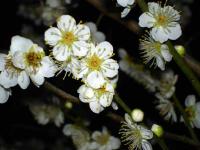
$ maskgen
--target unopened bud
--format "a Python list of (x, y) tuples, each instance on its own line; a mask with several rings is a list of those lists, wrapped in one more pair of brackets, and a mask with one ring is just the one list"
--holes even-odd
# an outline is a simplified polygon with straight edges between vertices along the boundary
[(176, 45), (175, 48), (179, 55), (183, 57), (185, 54), (185, 50), (184, 46), (180, 45)]
[(159, 137), (161, 137), (162, 136), (164, 132), (162, 127), (156, 124), (153, 124), (152, 128), (151, 129), (153, 133)]
[(134, 109), (131, 113), (131, 118), (132, 116), (133, 121), (137, 122), (141, 122), (143, 120), (144, 116), (144, 114), (142, 110), (138, 109)]

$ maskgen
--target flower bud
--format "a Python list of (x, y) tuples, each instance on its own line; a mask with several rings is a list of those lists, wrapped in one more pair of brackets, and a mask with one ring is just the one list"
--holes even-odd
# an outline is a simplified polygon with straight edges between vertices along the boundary
[(153, 133), (159, 137), (161, 137), (162, 136), (164, 132), (162, 127), (156, 124), (153, 124), (152, 128), (151, 129)]
[(175, 45), (175, 48), (178, 54), (183, 57), (185, 54), (185, 50), (184, 46), (180, 45)]
[(65, 106), (67, 109), (71, 109), (73, 106), (74, 105), (70, 102), (66, 102), (65, 105)]
[(133, 121), (137, 122), (141, 122), (143, 120), (144, 116), (144, 114), (142, 110), (138, 109), (134, 109), (131, 113), (131, 118), (132, 116)]

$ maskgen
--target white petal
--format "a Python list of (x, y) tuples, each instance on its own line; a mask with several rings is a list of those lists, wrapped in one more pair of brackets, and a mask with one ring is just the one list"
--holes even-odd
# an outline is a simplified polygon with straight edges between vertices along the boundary
[(173, 8), (175, 7), (170, 6), (166, 6), (163, 8), (163, 12), (168, 12), (170, 16), (174, 17), (173, 18), (173, 21), (179, 21), (180, 19), (180, 13), (178, 11)]
[(105, 60), (102, 64), (101, 70), (102, 70), (104, 76), (107, 77), (111, 78), (117, 75), (118, 73), (119, 66), (117, 62), (115, 60), (111, 59), (109, 59)]
[(6, 89), (1, 86), (0, 87), (0, 104), (7, 102), (8, 99), (11, 94), (10, 90)]
[(159, 56), (158, 57), (157, 55), (156, 60), (157, 65), (162, 71), (165, 70), (165, 65), (163, 59)]
[(88, 26), (81, 24), (79, 24), (74, 32), (75, 35), (77, 36), (78, 40), (85, 41), (89, 39), (90, 37), (90, 30)]
[(82, 41), (78, 41), (74, 42), (74, 44), (72, 45), (72, 49), (74, 56), (82, 57), (86, 55), (89, 49), (89, 46), (86, 42)]
[(129, 1), (130, 0), (117, 0), (117, 3), (123, 7), (126, 7), (128, 5)]
[(196, 101), (196, 99), (195, 95), (188, 95), (185, 100), (185, 106), (187, 107), (195, 105)]
[(200, 114), (200, 102), (197, 102), (196, 105), (196, 109), (199, 114)]
[(25, 89), (29, 86), (30, 82), (30, 81), (29, 77), (25, 71), (22, 71), (19, 76), (18, 78), (18, 82), (19, 86), (23, 89)]
[(103, 111), (103, 107), (97, 102), (99, 101), (93, 101), (95, 102), (90, 102), (89, 105), (91, 110), (95, 113), (101, 113), (99, 112)]
[(178, 39), (182, 34), (182, 32), (180, 24), (176, 23), (174, 23), (176, 24), (171, 27), (168, 27), (167, 31), (168, 29), (168, 33), (169, 39), (174, 40)]
[(26, 65), (24, 59), (24, 53), (20, 51), (15, 51), (17, 52), (13, 53), (12, 62), (14, 66), (21, 69), (25, 69)]
[(132, 4), (136, 1), (134, 0), (128, 0), (128, 5), (134, 5)]
[(141, 130), (140, 128), (142, 136), (144, 139), (152, 139), (153, 138), (153, 134), (152, 131), (145, 128), (141, 126)]
[(97, 28), (95, 23), (91, 22), (88, 22), (84, 25), (87, 25), (90, 29), (91, 32), (94, 33), (97, 31)]
[(47, 43), (48, 44), (52, 46), (55, 46), (60, 41), (62, 37), (61, 33), (57, 28), (53, 27), (49, 28), (45, 33), (45, 40)]
[(167, 31), (166, 33), (162, 27), (157, 27), (159, 28), (155, 27), (151, 30), (151, 32), (150, 33), (155, 41), (158, 41), (162, 43), (168, 40), (168, 36)]
[(152, 150), (152, 148), (151, 144), (147, 141), (146, 140), (142, 140), (142, 149), (145, 150)]
[(68, 46), (60, 44), (58, 45), (56, 45), (53, 49), (53, 56), (54, 56), (56, 60), (60, 61), (64, 61), (68, 60), (68, 59), (71, 55), (71, 49), (68, 48)]
[(143, 13), (139, 18), (139, 26), (142, 27), (146, 27), (151, 28), (154, 24), (156, 20), (153, 18), (152, 14), (151, 14), (147, 12)]
[(45, 80), (43, 75), (39, 72), (35, 73), (37, 74), (31, 74), (30, 77), (32, 81), (37, 87), (41, 86), (44, 82)]
[(32, 41), (26, 38), (19, 36), (13, 36), (11, 40), (11, 44), (10, 49), (11, 54), (15, 53), (17, 51), (26, 51), (30, 49), (32, 47), (33, 43)]
[(103, 107), (107, 107), (111, 105), (113, 97), (113, 94), (103, 94), (100, 98), (99, 102)]
[(41, 68), (40, 68), (43, 75), (45, 77), (49, 78), (54, 76), (56, 71), (57, 71), (57, 68), (53, 61), (49, 59), (51, 58), (47, 57), (49, 56), (45, 56), (45, 58), (44, 56), (41, 62), (42, 65)]
[(92, 134), (92, 139), (94, 140), (98, 140), (98, 139), (102, 134), (102, 133), (98, 131), (94, 131)]
[(121, 13), (121, 18), (123, 18), (127, 16), (131, 10), (131, 8), (130, 7), (126, 7)]
[(91, 72), (87, 77), (86, 80), (87, 84), (93, 88), (97, 89), (101, 87), (102, 87), (105, 82), (105, 80), (101, 73), (97, 71), (95, 71)]
[(13, 87), (17, 85), (17, 80), (18, 76), (15, 74), (11, 75), (13, 74), (10, 74), (5, 70), (1, 72), (0, 77), (0, 85), (5, 86), (3, 87), (8, 88)]
[(0, 71), (3, 71), (5, 67), (6, 59), (7, 55), (6, 55), (2, 53), (0, 53)]
[(109, 42), (105, 41), (106, 42), (103, 42), (97, 45), (95, 50), (98, 56), (102, 59), (107, 59), (111, 57), (113, 53), (113, 47)]
[(170, 52), (169, 53), (169, 49), (167, 45), (162, 45), (161, 48), (161, 53), (165, 61), (170, 62), (172, 60), (172, 56)]
[(125, 121), (130, 125), (132, 124), (132, 120), (130, 116), (126, 113), (124, 119), (125, 117)]
[(119, 148), (121, 144), (120, 140), (117, 138), (111, 136), (109, 140), (110, 141), (110, 145), (113, 150), (115, 149), (119, 149)]
[(159, 9), (161, 9), (160, 5), (158, 3), (154, 2), (149, 2), (148, 5), (149, 12), (153, 14), (159, 11)]
[(63, 15), (58, 19), (57, 24), (58, 27), (61, 31), (66, 32), (74, 31), (76, 26), (76, 22), (74, 18), (69, 15)]

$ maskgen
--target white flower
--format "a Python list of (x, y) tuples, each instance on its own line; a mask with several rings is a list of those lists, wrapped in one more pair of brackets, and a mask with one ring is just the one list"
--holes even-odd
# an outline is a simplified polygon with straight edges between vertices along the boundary
[(104, 127), (102, 132), (97, 131), (93, 132), (92, 137), (92, 138), (94, 141), (95, 142), (91, 142), (90, 147), (91, 149), (100, 150), (112, 150), (119, 149), (119, 148), (121, 144), (120, 140), (119, 139), (115, 137), (110, 135), (105, 127)]
[[(193, 127), (195, 126), (196, 128), (200, 128), (200, 102), (196, 102), (196, 99), (194, 95), (190, 95), (188, 96), (187, 96), (185, 100), (185, 104), (186, 108), (185, 111), (190, 122)], [(183, 119), (180, 120), (183, 121)]]
[(130, 5), (134, 5), (132, 4), (136, 1), (134, 0), (117, 0), (117, 2), (120, 6), (125, 7), (126, 7)]
[(0, 85), (0, 104), (7, 102), (8, 99), (11, 94), (11, 90), (10, 89), (6, 89)]
[(114, 90), (113, 86), (109, 83), (105, 83), (103, 86), (98, 89), (95, 89), (90, 87), (85, 84), (81, 86), (78, 90), (80, 100), (85, 103), (89, 103), (90, 109), (95, 113), (101, 113), (99, 112), (103, 111), (104, 107), (107, 107), (111, 105), (113, 98), (114, 94)]
[[(20, 36), (15, 36), (12, 38), (10, 51), (12, 55), (12, 61), (14, 66), (22, 70), (25, 70), (28, 74), (33, 82), (36, 86), (39, 86), (43, 84), (45, 79), (43, 78), (45, 77), (49, 78), (54, 76), (55, 72), (56, 72), (57, 68), (54, 63), (50, 59), (48, 56), (45, 56), (44, 50), (40, 47), (32, 42), (31, 40), (24, 38)], [(26, 79), (27, 81), (29, 80), (27, 79)]]
[(95, 88), (97, 89), (104, 85), (105, 81), (106, 83), (106, 78), (111, 78), (115, 77), (118, 73), (119, 66), (115, 60), (109, 58), (113, 55), (113, 46), (108, 42), (102, 42), (95, 47), (92, 43), (91, 46), (91, 48), (86, 57), (85, 57), (81, 60), (81, 64), (79, 74), (79, 78), (83, 78), (84, 82), (93, 88)]
[(61, 126), (61, 125), (64, 121), (64, 115), (62, 111), (61, 112), (60, 108), (52, 105), (48, 105), (39, 103), (34, 103), (36, 104), (31, 104), (30, 106), (30, 110), (33, 114), (38, 123), (42, 125), (45, 125), (50, 122), (54, 122), (57, 127)]
[(90, 29), (92, 41), (96, 43), (100, 43), (104, 41), (105, 41), (106, 38), (104, 33), (97, 30), (97, 27), (95, 23), (91, 22), (87, 22), (86, 24)]
[(57, 29), (56, 27), (52, 27), (48, 29), (45, 33), (45, 39), (46, 43), (53, 47), (53, 55), (57, 61), (65, 61), (69, 59), (72, 55), (75, 56), (82, 57), (86, 55), (88, 51), (88, 45), (87, 41), (89, 40), (90, 36), (90, 32), (89, 28), (85, 25), (81, 24), (76, 25), (76, 22), (74, 18), (68, 15), (63, 15), (58, 19), (57, 24)]
[(124, 9), (121, 13), (121, 18), (123, 18), (127, 16), (131, 10), (131, 7), (128, 7), (124, 8)]
[(164, 98), (159, 94), (156, 94), (156, 98), (157, 97), (159, 101), (158, 100), (158, 105), (156, 106), (156, 110), (157, 108), (160, 112), (160, 115), (164, 117), (164, 119), (168, 121), (169, 120), (171, 119), (173, 122), (177, 122), (177, 116), (174, 108), (174, 104), (169, 100)]
[(165, 44), (159, 43), (161, 42), (156, 41), (153, 39), (151, 34), (149, 35), (145, 35), (143, 39), (141, 39), (140, 45), (140, 49), (142, 52), (144, 58), (144, 62), (146, 63), (150, 63), (148, 62), (152, 61), (151, 67), (153, 65), (158, 66), (161, 70), (165, 70), (165, 62), (170, 62), (172, 59), (172, 55), (170, 54), (168, 46)]
[(145, 27), (152, 28), (151, 33), (154, 39), (162, 43), (168, 40), (168, 39), (173, 40), (175, 40), (181, 36), (182, 32), (180, 25), (178, 22), (180, 19), (180, 13), (173, 8), (174, 7), (168, 6), (161, 7), (160, 4), (153, 2), (149, 2), (148, 5), (148, 12), (144, 12), (139, 18), (139, 24), (141, 27)]
[(127, 114), (125, 114), (125, 123), (124, 121), (121, 127), (119, 133), (121, 134), (122, 142), (125, 142), (125, 144), (129, 145), (129, 149), (131, 150), (138, 149), (148, 150), (152, 150), (152, 146), (151, 145), (147, 140), (149, 140), (153, 138), (153, 134), (152, 131), (147, 129), (142, 126), (138, 125), (132, 121), (131, 117)]
[(46, 0), (46, 4), (51, 7), (54, 8), (61, 7), (62, 5), (61, 4), (61, 0)]

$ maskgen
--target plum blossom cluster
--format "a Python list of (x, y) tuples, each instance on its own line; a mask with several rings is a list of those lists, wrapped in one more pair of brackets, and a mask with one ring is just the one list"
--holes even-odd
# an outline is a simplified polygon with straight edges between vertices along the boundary
[(174, 8), (170, 6), (166, 6), (162, 7), (161, 4), (153, 2), (149, 2), (148, 5), (148, 11), (144, 12), (139, 18), (139, 25), (142, 27), (150, 28), (151, 29), (148, 34), (144, 36), (141, 40), (141, 44), (140, 48), (144, 56), (144, 62), (147, 63), (152, 62), (152, 65), (158, 66), (161, 70), (165, 70), (165, 64), (166, 62), (170, 62), (172, 59), (172, 54), (171, 56), (168, 46), (164, 43), (168, 40), (175, 40), (179, 38), (181, 36), (182, 32), (179, 22), (180, 18), (180, 16), (179, 12), (174, 9)]
[(84, 84), (78, 89), (79, 97), (81, 101), (85, 103), (89, 103), (90, 108), (94, 113), (99, 113), (106, 107), (111, 105), (114, 93), (113, 78), (117, 77), (119, 67), (117, 62), (111, 58), (113, 55), (113, 47), (110, 43), (106, 41), (99, 43), (93, 43), (91, 40), (91, 33), (89, 27), (86, 25), (81, 23), (77, 24), (74, 18), (68, 15), (62, 15), (57, 21), (57, 27), (52, 27), (48, 29), (45, 33), (45, 40), (48, 45), (52, 47), (52, 55), (58, 65), (59, 71), (64, 71), (68, 73), (72, 74), (73, 78), (82, 80)]
[(49, 56), (45, 56), (45, 52), (44, 52), (43, 48), (34, 43), (30, 40), (26, 38), (19, 36), (14, 36), (11, 40), (11, 45), (8, 54), (5, 54), (1, 53), (0, 56), (0, 77), (1, 93), (2, 97), (1, 98), (1, 103), (6, 102), (10, 94), (10, 88), (15, 86), (18, 85), (23, 89), (27, 89), (30, 83), (30, 80), (38, 87), (44, 83), (45, 79), (46, 78), (44, 77), (49, 78), (54, 76), (57, 69), (57, 68), (54, 63), (50, 58)]
[(63, 131), (64, 135), (69, 136), (71, 137), (74, 144), (77, 149), (78, 150), (115, 150), (120, 148), (121, 143), (119, 139), (111, 135), (110, 134), (105, 126), (102, 131), (103, 132), (98, 131), (94, 131), (91, 135), (83, 128), (77, 125), (73, 124), (68, 124), (64, 126)]

